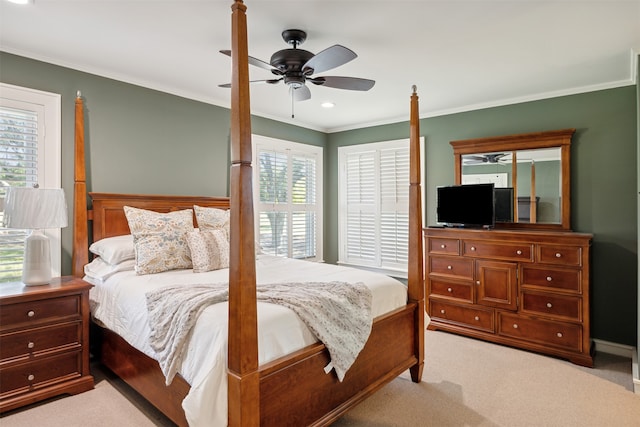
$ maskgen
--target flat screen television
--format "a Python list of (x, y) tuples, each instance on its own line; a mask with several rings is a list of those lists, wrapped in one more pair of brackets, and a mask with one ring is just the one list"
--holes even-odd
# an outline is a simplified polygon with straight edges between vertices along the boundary
[(495, 206), (494, 184), (473, 184), (437, 187), (437, 222), (446, 226), (459, 227), (493, 227), (495, 224)]

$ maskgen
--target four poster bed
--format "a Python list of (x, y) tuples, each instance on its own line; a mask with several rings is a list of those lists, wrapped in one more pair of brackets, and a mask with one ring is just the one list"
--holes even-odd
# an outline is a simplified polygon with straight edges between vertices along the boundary
[[(178, 425), (214, 425), (218, 422), (207, 418), (221, 416), (231, 426), (279, 426), (328, 425), (361, 401), (408, 369), (414, 382), (421, 381), (424, 353), (424, 297), (419, 146), (418, 98), (414, 87), (411, 97), (410, 145), (410, 214), (408, 287), (383, 275), (337, 266), (256, 255), (254, 233), (247, 41), (245, 7), (241, 0), (232, 5), (232, 74), (230, 198), (90, 193), (92, 209), (88, 209), (85, 173), (83, 105), (80, 95), (76, 101), (73, 274), (92, 281), (93, 355)], [(371, 325), (367, 340), (346, 372), (339, 376), (336, 359), (329, 346), (308, 331), (291, 309), (259, 301), (260, 285), (279, 279), (305, 286), (302, 276), (331, 281), (363, 282), (371, 293)], [(191, 269), (177, 269), (155, 274), (139, 274), (141, 249), (135, 246), (135, 259), (116, 263), (118, 267), (96, 266), (94, 256), (99, 260), (109, 256), (103, 247), (109, 247), (113, 256), (138, 244), (133, 214), (148, 215), (149, 210), (163, 216), (191, 209), (195, 212), (192, 227), (203, 229), (203, 217), (197, 213), (229, 210), (228, 249), (228, 267), (195, 274)], [(148, 344), (137, 342), (135, 336), (149, 332), (149, 313), (135, 313), (134, 302), (149, 302), (149, 291), (184, 282), (188, 286), (220, 282), (228, 282), (228, 302), (206, 307), (193, 328), (172, 382), (168, 379), (166, 366), (155, 360)], [(302, 324), (300, 329), (286, 331), (284, 341), (264, 337), (282, 325)], [(215, 317), (214, 310), (224, 317), (217, 326), (203, 325), (203, 318)], [(203, 362), (214, 375), (197, 371)], [(223, 390), (213, 390), (217, 383), (226, 384)], [(211, 360), (214, 354), (223, 354), (222, 360)], [(93, 255), (87, 251), (91, 242)]]

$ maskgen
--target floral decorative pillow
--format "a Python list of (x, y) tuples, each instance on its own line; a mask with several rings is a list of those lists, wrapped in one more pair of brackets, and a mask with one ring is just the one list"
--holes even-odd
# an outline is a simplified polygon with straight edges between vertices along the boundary
[(138, 275), (156, 273), (170, 270), (192, 268), (192, 263), (190, 253), (186, 237), (187, 233), (193, 231), (193, 211), (189, 209), (166, 213), (162, 213), (126, 206), (124, 210), (134, 240), (135, 256), (135, 270)]
[(197, 206), (199, 205), (194, 205), (194, 210), (199, 230), (214, 230), (221, 229), (225, 231), (227, 239), (229, 241), (230, 214), (229, 210)]
[(198, 273), (225, 268), (229, 268), (229, 244), (225, 230), (220, 229), (212, 230), (200, 230), (191, 231), (187, 235), (187, 241), (190, 249), (194, 273)]

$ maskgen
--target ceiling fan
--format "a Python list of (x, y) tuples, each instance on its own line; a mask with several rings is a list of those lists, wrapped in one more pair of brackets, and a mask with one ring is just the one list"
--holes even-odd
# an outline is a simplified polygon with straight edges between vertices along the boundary
[[(271, 71), (278, 78), (252, 81), (250, 83), (262, 83), (275, 84), (281, 81), (288, 85), (292, 100), (303, 101), (311, 98), (311, 93), (306, 82), (333, 88), (360, 91), (366, 91), (374, 87), (375, 81), (361, 78), (334, 76), (314, 76), (315, 74), (324, 72), (342, 65), (358, 57), (352, 50), (340, 45), (334, 45), (316, 54), (298, 48), (306, 39), (307, 35), (305, 31), (296, 29), (290, 29), (282, 32), (282, 37), (292, 48), (277, 51), (271, 57), (269, 63), (249, 56), (249, 64)], [(219, 50), (223, 54), (231, 56), (231, 50)], [(221, 84), (220, 87), (231, 87), (231, 84)]]
[(476, 155), (467, 155), (463, 156), (465, 164), (495, 164), (500, 162), (504, 157), (508, 155), (508, 153), (488, 153), (490, 154)]

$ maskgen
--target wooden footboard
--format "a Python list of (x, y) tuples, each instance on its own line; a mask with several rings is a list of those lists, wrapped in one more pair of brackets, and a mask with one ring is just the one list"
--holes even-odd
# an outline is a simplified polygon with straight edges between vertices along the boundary
[[(369, 340), (341, 383), (334, 373), (324, 374), (324, 368), (330, 361), (328, 352), (323, 344), (317, 343), (259, 367), (261, 426), (319, 426), (328, 425), (377, 390), (417, 363), (414, 351), (414, 326), (417, 304), (411, 304), (375, 319)], [(123, 339), (112, 331), (94, 325), (92, 339), (95, 346), (94, 355), (108, 368), (179, 426), (188, 426), (181, 404), (189, 389), (189, 385), (178, 375), (168, 387), (157, 362), (131, 346)]]

